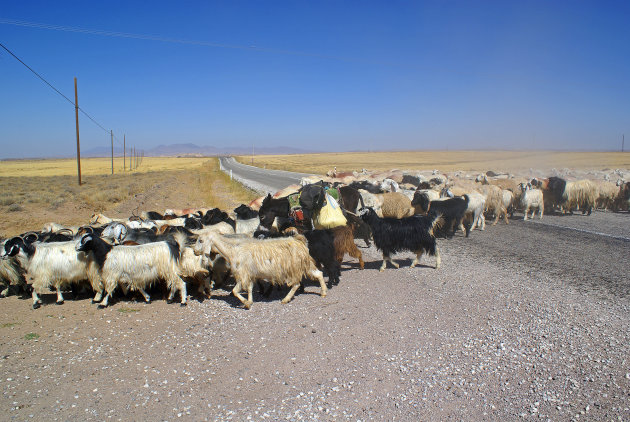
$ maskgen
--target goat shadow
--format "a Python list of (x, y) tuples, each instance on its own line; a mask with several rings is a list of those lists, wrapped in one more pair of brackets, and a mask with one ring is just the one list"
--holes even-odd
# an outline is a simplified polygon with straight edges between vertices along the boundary
[[(374, 261), (365, 261), (364, 270), (380, 270), (383, 261), (382, 259)], [(397, 258), (395, 257), (391, 259), (399, 265), (399, 269), (402, 269), (406, 267), (410, 267), (413, 260), (412, 258)], [(435, 264), (432, 265), (421, 262), (416, 265), (415, 269), (416, 268), (426, 268), (435, 269)], [(359, 269), (359, 265), (358, 262), (354, 263), (355, 262), (348, 263), (344, 263), (352, 268), (346, 268), (347, 270), (352, 269)], [(396, 270), (396, 268), (388, 262), (386, 269), (391, 269)], [(426, 254), (422, 256), (422, 260), (434, 258), (434, 257), (427, 258)], [(342, 273), (344, 269), (342, 266)]]

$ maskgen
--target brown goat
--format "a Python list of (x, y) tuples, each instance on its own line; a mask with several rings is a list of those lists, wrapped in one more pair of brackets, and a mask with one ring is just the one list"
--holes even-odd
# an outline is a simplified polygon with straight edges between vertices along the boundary
[(359, 250), (354, 242), (354, 226), (351, 224), (344, 226), (339, 226), (332, 229), (334, 240), (335, 258), (340, 264), (343, 260), (345, 254), (349, 254), (350, 256), (359, 260), (359, 265), (361, 270), (365, 269), (361, 251)]

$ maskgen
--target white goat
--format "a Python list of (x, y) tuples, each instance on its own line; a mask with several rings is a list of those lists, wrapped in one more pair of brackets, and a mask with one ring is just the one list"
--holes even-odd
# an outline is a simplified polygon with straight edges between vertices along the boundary
[(40, 294), (44, 293), (45, 288), (54, 287), (57, 292), (57, 304), (63, 304), (62, 287), (68, 284), (76, 283), (88, 279), (87, 267), (88, 261), (85, 254), (75, 251), (75, 241), (48, 243), (37, 242), (30, 244), (18, 236), (7, 241), (1, 256), (3, 260), (13, 256), (26, 272), (28, 280), (32, 281), (33, 290), (32, 295), (34, 309), (40, 308), (41, 303)]
[(531, 183), (521, 183), (522, 194), (521, 197), (521, 206), (524, 210), (524, 220), (528, 220), (528, 213), (530, 208), (533, 208), (531, 216), (533, 220), (535, 209), (537, 209), (539, 214), (539, 219), (542, 219), (543, 215), (544, 207), (543, 194), (542, 190), (533, 188)]
[[(23, 269), (22, 268), (15, 258), (6, 257), (8, 259), (0, 259), (0, 286), (2, 286), (2, 290), (0, 292), (0, 297), (4, 297), (8, 295), (10, 286), (17, 286), (22, 289), (26, 289), (26, 282)], [(0, 245), (0, 250), (4, 251), (5, 239)]]
[(159, 279), (164, 279), (170, 292), (167, 301), (171, 302), (178, 289), (181, 295), (181, 305), (186, 306), (186, 285), (179, 275), (180, 270), (179, 263), (181, 256), (184, 240), (183, 236), (175, 235), (174, 239), (135, 246), (114, 246), (110, 245), (100, 238), (91, 234), (86, 234), (75, 245), (77, 251), (90, 252), (89, 259), (99, 264), (99, 272), (106, 294), (98, 308), (106, 307), (113, 292), (119, 284), (122, 289), (137, 290), (144, 296), (146, 302), (150, 302), (150, 297), (144, 290)]
[[(232, 292), (244, 305), (248, 310), (253, 302), (252, 290), (256, 279), (265, 279), (273, 285), (286, 285), (292, 288), (281, 302), (284, 304), (290, 301), (299, 287), (303, 276), (318, 280), (320, 284), (322, 297), (326, 296), (327, 288), (323, 278), (322, 272), (317, 269), (315, 263), (308, 250), (306, 238), (300, 234), (293, 237), (268, 239), (261, 240), (255, 239), (235, 245), (216, 234), (212, 239), (212, 250), (223, 256), (229, 263), (236, 281), (236, 285)], [(248, 294), (247, 300), (239, 293), (245, 289)]]
[(250, 219), (235, 219), (235, 233), (240, 234), (245, 234), (252, 235), (258, 228), (261, 220), (258, 217)]

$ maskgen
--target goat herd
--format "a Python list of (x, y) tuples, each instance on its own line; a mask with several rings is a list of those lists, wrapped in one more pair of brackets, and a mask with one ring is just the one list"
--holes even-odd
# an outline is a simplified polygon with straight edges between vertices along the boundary
[[(382, 272), (389, 261), (395, 268), (399, 267), (390, 254), (406, 251), (416, 254), (411, 266), (416, 266), (424, 252), (436, 258), (436, 270), (442, 263), (436, 237), (450, 238), (460, 229), (467, 237), (474, 228), (484, 230), (486, 217), (494, 217), (494, 224), (521, 209), (526, 220), (530, 210), (543, 218), (543, 211), (569, 213), (575, 210), (590, 214), (595, 207), (616, 211), (628, 210), (630, 202), (630, 184), (587, 180), (567, 181), (558, 177), (527, 180), (483, 175), (473, 179), (451, 180), (441, 173), (430, 176), (391, 173), (381, 178), (347, 174), (325, 179), (302, 179), (302, 185), (293, 185), (272, 196), (268, 195), (234, 209), (232, 216), (218, 209), (196, 209), (168, 210), (163, 214), (148, 211), (127, 220), (115, 220), (96, 213), (87, 226), (72, 228), (49, 223), (40, 232), (28, 232), (0, 243), (0, 269), (1, 295), (32, 291), (33, 309), (41, 306), (40, 295), (51, 289), (56, 291), (58, 304), (63, 304), (63, 290), (82, 286), (94, 292), (93, 303), (100, 302), (99, 307), (106, 307), (117, 289), (124, 294), (139, 292), (146, 302), (150, 301), (149, 289), (155, 284), (167, 292), (170, 303), (179, 292), (181, 306), (186, 305), (188, 283), (199, 295), (210, 297), (213, 289), (234, 281), (233, 294), (249, 309), (253, 303), (252, 290), (257, 283), (267, 295), (273, 286), (285, 286), (290, 289), (281, 303), (290, 302), (304, 278), (318, 280), (323, 297), (331, 286), (339, 282), (342, 260), (346, 254), (358, 259), (360, 268), (365, 266), (354, 239), (362, 239), (368, 246), (372, 240), (383, 255)], [(314, 217), (332, 202), (341, 206), (344, 223), (313, 228)], [(323, 270), (328, 276), (328, 284), (324, 283)]]

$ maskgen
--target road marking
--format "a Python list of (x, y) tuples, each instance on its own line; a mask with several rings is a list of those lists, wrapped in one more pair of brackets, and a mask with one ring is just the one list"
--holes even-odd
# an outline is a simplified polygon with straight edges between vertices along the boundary
[(532, 222), (543, 225), (560, 228), (570, 230), (591, 234), (607, 237), (628, 242), (630, 242), (630, 238), (622, 236), (618, 236), (600, 232), (593, 231), (577, 228), (559, 225), (547, 223), (541, 221), (529, 220)]

